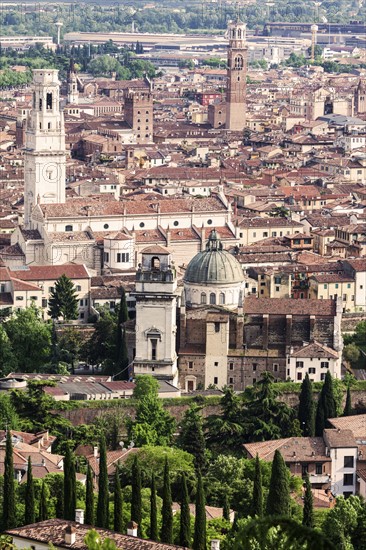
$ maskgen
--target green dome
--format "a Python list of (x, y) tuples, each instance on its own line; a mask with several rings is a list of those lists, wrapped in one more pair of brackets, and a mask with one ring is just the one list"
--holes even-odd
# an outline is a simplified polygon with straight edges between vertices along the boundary
[(206, 250), (198, 253), (188, 264), (184, 277), (184, 282), (187, 283), (212, 285), (213, 284), (222, 284), (239, 283), (245, 280), (241, 266), (234, 256), (223, 249), (222, 244), (216, 231), (212, 230), (206, 246)]

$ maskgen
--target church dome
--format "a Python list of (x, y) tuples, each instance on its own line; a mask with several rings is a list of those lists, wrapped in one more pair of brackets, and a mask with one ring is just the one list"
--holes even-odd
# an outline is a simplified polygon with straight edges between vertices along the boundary
[(197, 254), (188, 264), (184, 277), (184, 283), (208, 285), (242, 283), (244, 279), (244, 275), (241, 266), (234, 256), (224, 250), (222, 244), (216, 231), (212, 229), (205, 250)]

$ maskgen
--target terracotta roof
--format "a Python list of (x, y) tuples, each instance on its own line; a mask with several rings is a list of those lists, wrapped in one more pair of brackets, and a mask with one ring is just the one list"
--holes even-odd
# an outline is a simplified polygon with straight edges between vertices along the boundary
[(332, 427), (343, 430), (346, 429), (351, 430), (355, 439), (360, 440), (366, 440), (366, 414), (361, 414), (359, 415), (354, 415), (346, 417), (333, 418), (328, 420)]
[(84, 265), (72, 264), (64, 264), (60, 265), (34, 266), (28, 266), (27, 269), (17, 270), (10, 270), (10, 275), (22, 280), (33, 281), (56, 280), (63, 274), (72, 279), (88, 279), (89, 275)]
[(355, 438), (351, 429), (324, 429), (324, 438), (330, 448), (352, 448), (357, 447), (357, 444)]
[(286, 298), (277, 299), (269, 298), (258, 298), (249, 296), (244, 299), (244, 314), (263, 314), (286, 315), (308, 315), (329, 316), (335, 316), (336, 312), (336, 302), (333, 300), (325, 300), (311, 299), (305, 300)]
[(291, 355), (293, 357), (298, 357), (313, 358), (317, 357), (322, 358), (326, 358), (330, 357), (334, 358), (338, 358), (338, 354), (332, 349), (328, 347), (317, 342), (315, 342), (308, 345), (306, 345), (294, 351)]
[(320, 460), (325, 461), (330, 461), (330, 458), (326, 456), (325, 444), (322, 437), (291, 437), (289, 438), (246, 444), (245, 443), (244, 448), (249, 458), (253, 458), (258, 454), (259, 458), (268, 461), (273, 461), (275, 450), (279, 450), (284, 459), (287, 463), (303, 461), (310, 462), (316, 462)]
[[(72, 548), (76, 550), (87, 550), (87, 546), (84, 541), (86, 534), (92, 528), (84, 524), (58, 519), (51, 519), (45, 521), (9, 530), (5, 532), (14, 537), (20, 537), (28, 541), (34, 541), (46, 544), (52, 543), (55, 547)], [(102, 540), (108, 538), (114, 541), (117, 547), (126, 550), (158, 550), (183, 549), (184, 547), (145, 540), (139, 538), (121, 534), (105, 529), (95, 528), (98, 534)], [(65, 543), (65, 529), (71, 527), (74, 531), (76, 539), (74, 544), (70, 545)]]

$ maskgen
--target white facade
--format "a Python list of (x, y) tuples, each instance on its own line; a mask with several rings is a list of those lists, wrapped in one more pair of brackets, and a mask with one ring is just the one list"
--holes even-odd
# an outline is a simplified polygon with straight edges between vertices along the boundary
[(65, 203), (65, 176), (66, 156), (63, 114), (60, 110), (58, 71), (53, 69), (38, 69), (33, 71), (33, 103), (27, 122), (24, 157), (25, 174), (24, 209), (25, 227), (30, 228), (32, 210), (36, 203)]
[(204, 305), (221, 305), (226, 308), (233, 309), (238, 308), (239, 300), (242, 291), (245, 285), (244, 280), (243, 282), (235, 283), (229, 282), (225, 284), (216, 283), (211, 285), (194, 283), (189, 283), (185, 284), (185, 297), (187, 305), (191, 307), (196, 307)]
[(305, 379), (306, 374), (308, 374), (311, 381), (316, 382), (324, 381), (328, 369), (333, 377), (340, 379), (341, 377), (341, 356), (337, 354), (336, 358), (334, 352), (329, 357), (306, 357), (306, 351), (302, 356), (298, 355), (295, 357), (288, 355), (287, 360), (287, 378), (290, 378), (292, 381), (300, 383)]
[(342, 495), (346, 496), (356, 493), (356, 470), (358, 449), (356, 445), (354, 448), (331, 448), (329, 452), (332, 463), (331, 483), (332, 491), (335, 495)]
[(122, 270), (134, 268), (134, 239), (120, 232), (109, 235), (104, 240), (104, 253), (103, 264), (104, 268), (118, 269)]

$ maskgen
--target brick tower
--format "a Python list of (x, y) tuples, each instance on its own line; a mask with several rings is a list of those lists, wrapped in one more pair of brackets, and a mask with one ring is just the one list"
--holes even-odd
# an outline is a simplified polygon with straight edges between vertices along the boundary
[(226, 127), (228, 130), (241, 131), (245, 128), (246, 114), (246, 87), (247, 65), (246, 25), (239, 21), (234, 22), (230, 21), (228, 27), (228, 36), (229, 40), (228, 51), (227, 85), (226, 96)]
[(124, 117), (129, 126), (133, 129), (136, 143), (141, 144), (153, 142), (153, 98), (150, 90), (142, 91), (140, 90), (136, 91), (129, 89), (124, 93)]

